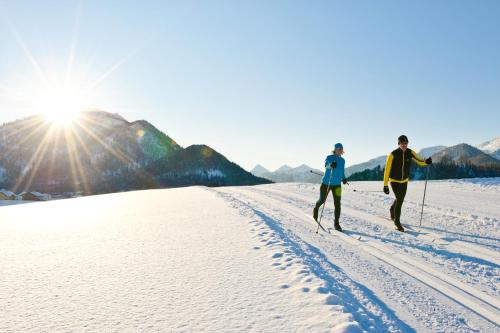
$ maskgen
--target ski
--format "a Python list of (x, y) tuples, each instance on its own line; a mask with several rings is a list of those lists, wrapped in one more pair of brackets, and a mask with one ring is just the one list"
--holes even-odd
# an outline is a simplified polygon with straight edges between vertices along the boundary
[[(394, 221), (390, 218), (385, 216), (379, 215), (375, 215), (378, 217), (386, 220), (392, 222), (390, 223), (394, 223)], [(404, 233), (407, 231), (405, 230), (399, 230), (397, 226), (394, 226), (394, 230)]]
[[(404, 233), (411, 235), (417, 238), (424, 239), (428, 242), (433, 243), (439, 245), (447, 245), (450, 243), (437, 236), (430, 233), (426, 233), (416, 229), (410, 225), (406, 225), (404, 226), (405, 230)], [(376, 217), (389, 221), (393, 223), (393, 221), (388, 217), (380, 215), (376, 215)]]
[(318, 225), (322, 230), (328, 233), (330, 233), (330, 232), (326, 230), (320, 222), (315, 219), (311, 217), (311, 219), (313, 219)]
[(401, 230), (396, 226), (394, 226), (394, 230), (404, 233), (405, 233), (405, 230), (403, 230), (405, 229)]
[(331, 231), (337, 232), (345, 235), (356, 240), (360, 241), (362, 240), (362, 236), (356, 236), (347, 231), (343, 230), (338, 230), (334, 228), (330, 228), (330, 226), (328, 229), (330, 233), (332, 233)]

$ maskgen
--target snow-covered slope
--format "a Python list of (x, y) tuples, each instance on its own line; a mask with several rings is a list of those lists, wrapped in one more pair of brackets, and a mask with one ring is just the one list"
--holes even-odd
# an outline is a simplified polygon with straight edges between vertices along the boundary
[(264, 174), (269, 172), (270, 171), (261, 165), (256, 165), (250, 172), (254, 175), (258, 177), (262, 177), (263, 175)]
[[(132, 192), (5, 207), (1, 207), (0, 240), (2, 244), (0, 286), (0, 332), (77, 331), (109, 332), (113, 331), (254, 332), (498, 332), (500, 320), (499, 304), (500, 262), (500, 179), (429, 182), (422, 228), (418, 228), (423, 182), (411, 182), (403, 211), (403, 223), (410, 231), (404, 234), (396, 232), (384, 217), (392, 200), (390, 196), (361, 190), (380, 190), (381, 182), (354, 182), (344, 188), (341, 223), (347, 233), (315, 233), (316, 223), (309, 217), (319, 189), (317, 185), (292, 183), (242, 187), (204, 188), (200, 187)], [(332, 225), (332, 203), (329, 197), (322, 222), (328, 227)]]
[(487, 153), (500, 160), (500, 136), (485, 142), (476, 146), (479, 149)]
[[(258, 165), (252, 170), (252, 174), (256, 176), (265, 178), (273, 181), (274, 182), (296, 182), (317, 183), (321, 178), (319, 174), (323, 174), (323, 171), (312, 168), (305, 164), (303, 164), (297, 167), (291, 167), (287, 165), (284, 165), (272, 172), (267, 170), (259, 165)], [(310, 173), (312, 169), (314, 173)]]
[(448, 147), (432, 155), (433, 162), (441, 162), (447, 161), (461, 164), (462, 163), (470, 163), (474, 165), (481, 166), (488, 166), (493, 165), (500, 166), (500, 161), (478, 149), (474, 147), (464, 143), (449, 147)]
[(425, 158), (429, 157), (437, 153), (438, 153), (448, 147), (440, 145), (438, 146), (429, 147), (421, 149), (418, 153), (419, 155)]
[(369, 169), (372, 169), (378, 166), (384, 167), (387, 159), (387, 155), (383, 155), (369, 160), (369, 161), (347, 167), (345, 170), (345, 174), (348, 178), (351, 174)]

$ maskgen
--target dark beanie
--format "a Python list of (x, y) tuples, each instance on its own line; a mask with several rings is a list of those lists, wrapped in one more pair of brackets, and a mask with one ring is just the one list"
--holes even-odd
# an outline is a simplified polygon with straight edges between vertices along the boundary
[(398, 137), (398, 144), (403, 142), (407, 142), (409, 141), (406, 135), (402, 135)]

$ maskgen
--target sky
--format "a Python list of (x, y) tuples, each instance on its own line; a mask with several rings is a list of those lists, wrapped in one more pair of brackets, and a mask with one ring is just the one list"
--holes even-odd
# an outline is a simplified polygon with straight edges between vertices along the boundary
[(500, 1), (478, 1), (316, 1), (112, 1), (76, 0), (50, 1), (0, 0), (0, 124), (37, 113), (36, 102), (45, 81), (64, 83), (85, 91), (85, 107), (118, 113), (130, 121), (141, 119), (147, 120), (185, 147), (194, 144), (207, 144), (249, 171), (258, 163), (273, 171), (282, 165), (297, 166), (304, 163), (319, 169), (336, 142), (344, 143), (346, 164), (353, 165), (395, 150), (399, 134), (406, 134), (415, 149), (438, 145), (452, 145), (464, 142), (475, 145), (500, 135)]

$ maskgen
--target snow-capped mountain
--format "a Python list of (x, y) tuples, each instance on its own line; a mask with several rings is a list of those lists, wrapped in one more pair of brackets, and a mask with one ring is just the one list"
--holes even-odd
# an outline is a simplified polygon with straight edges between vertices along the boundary
[(34, 116), (0, 126), (0, 186), (16, 191), (27, 190), (37, 190), (45, 192), (74, 192), (97, 193), (146, 188), (181, 186), (197, 184), (210, 185), (237, 185), (266, 183), (266, 180), (255, 177), (207, 146), (192, 146), (185, 149), (180, 146), (171, 138), (146, 121), (142, 120), (130, 122), (119, 115), (101, 111), (88, 111), (81, 114), (71, 127), (56, 127), (42, 116)]
[(485, 142), (476, 146), (476, 148), (477, 148), (490, 155), (496, 158), (496, 159), (500, 159), (500, 136)]
[(288, 172), (294, 169), (294, 168), (291, 167), (287, 165), (284, 165), (282, 166), (273, 172)]
[(362, 163), (350, 166), (345, 169), (345, 173), (346, 177), (348, 177), (352, 174), (368, 169), (372, 169), (378, 167), (376, 166), (381, 166), (382, 168), (385, 164), (387, 159), (387, 155), (384, 155), (374, 158)]
[(432, 158), (435, 163), (444, 162), (448, 162), (448, 161), (460, 164), (465, 163), (469, 163), (474, 165), (479, 166), (493, 165), (500, 166), (500, 161), (478, 149), (466, 143), (462, 143), (451, 147), (446, 148), (441, 151), (437, 153), (432, 155)]
[(421, 149), (417, 154), (425, 158), (430, 157), (435, 154), (438, 153), (448, 147), (441, 145), (437, 145), (439, 146), (435, 146)]
[(270, 172), (270, 171), (261, 165), (256, 165), (250, 172), (256, 176), (261, 177), (262, 177), (263, 174)]
[[(254, 175), (268, 179), (274, 182), (297, 182), (316, 183), (321, 180), (321, 176), (311, 173), (311, 170), (322, 175), (323, 171), (311, 168), (310, 166), (303, 164), (299, 166), (294, 168), (287, 165), (284, 165), (272, 172), (259, 165), (258, 165), (251, 171)], [(254, 172), (256, 169), (257, 173)]]

